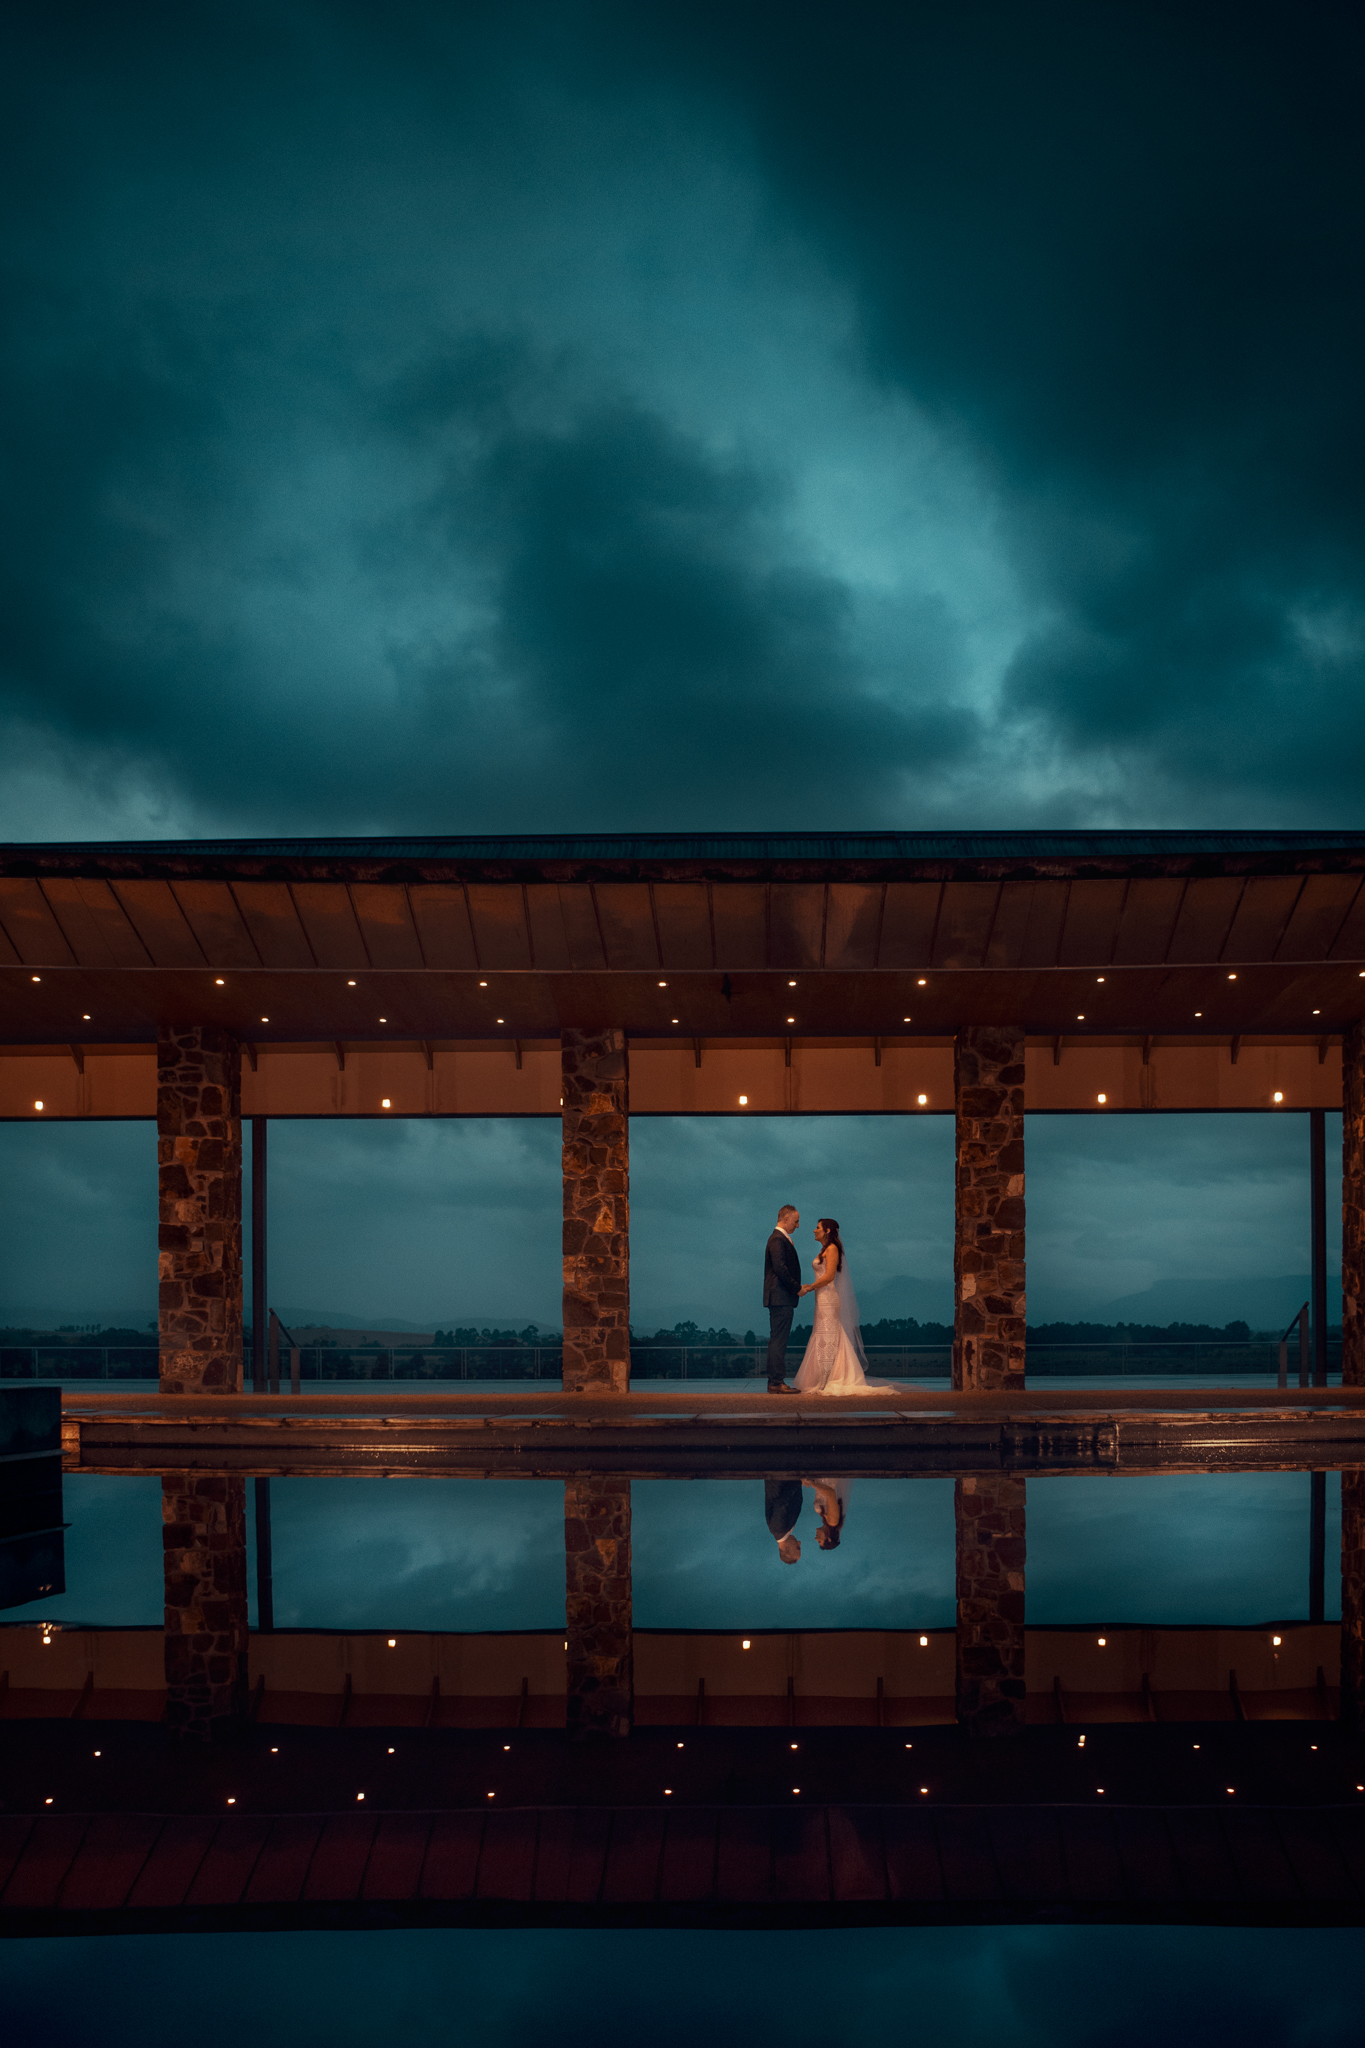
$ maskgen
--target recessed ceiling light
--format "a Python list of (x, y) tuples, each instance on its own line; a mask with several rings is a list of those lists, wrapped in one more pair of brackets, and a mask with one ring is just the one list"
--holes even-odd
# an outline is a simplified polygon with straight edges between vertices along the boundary
[(912, 1020), (910, 1016), (906, 1016), (903, 1018), (903, 1022), (909, 1024)]
[(1315, 1016), (1320, 1016), (1321, 1014), (1320, 1009), (1313, 1009), (1315, 1010), (1311, 1013)]
[(1236, 972), (1230, 972), (1226, 978), (1230, 981), (1235, 981), (1238, 977)]
[(482, 988), (486, 988), (488, 984), (486, 980), (481, 980), (478, 985)]
[(797, 986), (797, 982), (793, 979), (789, 979), (788, 984), (789, 987), (793, 987)]
[(355, 979), (348, 979), (347, 984), (348, 987), (354, 987), (357, 985)]
[(1105, 976), (1101, 975), (1096, 978), (1098, 984), (1103, 984), (1107, 980)]
[(34, 974), (36, 975), (31, 976), (31, 980), (34, 984), (41, 982), (41, 976)]
[(382, 1016), (377, 1020), (382, 1024), (387, 1024), (387, 1018)]
[(92, 1021), (90, 1013), (83, 1013), (82, 1021)]
[(1084, 1013), (1077, 1013), (1077, 1021), (1085, 1021)]
[(220, 986), (226, 985), (223, 977), (217, 977), (215, 980), (215, 985)]
[(1196, 1018), (1202, 1018), (1202, 1012), (1196, 1012), (1194, 1014)]
[(262, 1016), (260, 1020), (263, 1023), (267, 1023), (270, 1021), (268, 1017)]
[(671, 1023), (675, 1025), (678, 1024), (679, 1020), (678, 1018), (671, 1019)]
[(503, 1024), (505, 1020), (500, 1017), (495, 1020), (499, 1025)]
[(927, 984), (926, 978), (922, 977), (918, 979), (917, 986), (926, 986)]
[(661, 988), (665, 988), (668, 986), (667, 981), (660, 980), (657, 985)]
[(794, 1016), (788, 1016), (786, 1020), (789, 1024), (794, 1024), (795, 1020)]

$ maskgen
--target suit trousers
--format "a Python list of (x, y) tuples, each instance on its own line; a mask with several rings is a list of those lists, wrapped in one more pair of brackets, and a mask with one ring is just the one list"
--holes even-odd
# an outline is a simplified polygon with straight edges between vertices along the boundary
[(770, 1305), (770, 1333), (767, 1350), (767, 1379), (770, 1386), (784, 1383), (786, 1373), (786, 1349), (795, 1311), (794, 1305)]

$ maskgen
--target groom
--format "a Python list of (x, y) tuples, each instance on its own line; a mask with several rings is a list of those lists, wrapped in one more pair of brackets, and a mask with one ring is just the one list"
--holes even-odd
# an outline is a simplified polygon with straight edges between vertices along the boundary
[(767, 1242), (764, 1271), (763, 1303), (770, 1313), (770, 1333), (767, 1350), (767, 1390), (769, 1394), (792, 1394), (795, 1390), (786, 1384), (786, 1348), (795, 1309), (801, 1291), (801, 1266), (791, 1235), (799, 1225), (799, 1212), (790, 1204), (779, 1208), (777, 1223)]

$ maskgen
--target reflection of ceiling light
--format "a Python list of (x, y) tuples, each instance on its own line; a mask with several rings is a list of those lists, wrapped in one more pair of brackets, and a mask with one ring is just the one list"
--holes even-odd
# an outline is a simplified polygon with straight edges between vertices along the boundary
[(1275, 1103), (1282, 1103), (1284, 1098), (1282, 1091), (1275, 1091), (1272, 1098)]
[(381, 1102), (381, 1107), (387, 1110), (391, 1107), (391, 1098), (383, 1098)]
[(748, 1098), (747, 1095), (741, 1094), (738, 1098), (739, 1106), (747, 1106), (748, 1102)]
[(1104, 1105), (1107, 1101), (1107, 1097), (1105, 1093), (1102, 1092), (1097, 1095), (1097, 1101), (1100, 1105)]
[(917, 1096), (917, 1101), (919, 1106), (926, 1106), (928, 1098), (926, 1094), (922, 1093)]
[(44, 1108), (44, 1101), (40, 1099), (41, 1100), (35, 1100), (34, 1105), (35, 1111), (42, 1112)]

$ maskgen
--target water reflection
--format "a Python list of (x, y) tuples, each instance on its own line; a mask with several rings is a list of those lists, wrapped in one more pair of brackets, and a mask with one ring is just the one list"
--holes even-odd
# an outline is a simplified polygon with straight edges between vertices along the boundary
[[(277, 1627), (442, 1629), (553, 1628), (563, 1619), (563, 1484), (553, 1481), (300, 1479), (270, 1480)], [(792, 1478), (802, 1497), (803, 1562), (785, 1568), (766, 1518), (765, 1483), (749, 1479), (632, 1481), (634, 1613), (637, 1625), (651, 1628), (822, 1627), (945, 1627), (954, 1621), (954, 1480), (859, 1478), (852, 1488), (839, 1548), (816, 1551), (813, 1491)], [(1090, 1621), (1239, 1625), (1308, 1613), (1309, 1477), (1305, 1473), (1032, 1478), (1028, 1482), (1029, 1620), (1053, 1625)], [(155, 1478), (67, 1474), (64, 1483), (67, 1591), (14, 1614), (121, 1627), (159, 1622), (163, 1607), (160, 1484)], [(1340, 1474), (1327, 1475), (1326, 1617), (1340, 1617)], [(255, 1524), (248, 1488), (247, 1575), (250, 1622), (257, 1626)]]

